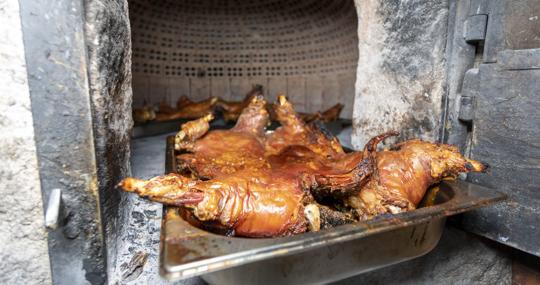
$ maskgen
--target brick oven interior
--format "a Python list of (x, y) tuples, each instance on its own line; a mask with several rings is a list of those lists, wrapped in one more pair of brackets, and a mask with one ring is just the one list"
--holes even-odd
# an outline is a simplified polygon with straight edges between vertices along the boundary
[[(400, 130), (399, 140), (417, 138), (457, 145), (465, 155), (486, 157), (494, 172), (489, 179), (476, 176), (461, 177), (508, 194), (508, 201), (487, 210), (478, 211), (450, 219), (436, 248), (423, 257), (338, 281), (333, 284), (523, 284), (540, 279), (538, 232), (538, 162), (538, 115), (538, 80), (531, 79), (540, 72), (540, 4), (537, 0), (517, 1), (491, 1), (277, 0), (129, 0), (107, 1), (98, 0), (16, 1), (0, 1), (0, 32), (14, 45), (8, 49), (0, 43), (0, 63), (12, 76), (1, 87), (9, 100), (0, 100), (0, 110), (16, 113), (17, 118), (0, 125), (0, 142), (7, 147), (0, 152), (10, 178), (0, 184), (12, 192), (0, 199), (12, 215), (0, 231), (0, 250), (8, 263), (0, 275), (0, 283), (123, 284), (206, 284), (200, 277), (172, 283), (159, 276), (160, 234), (163, 206), (117, 190), (120, 179), (129, 176), (148, 178), (165, 173), (165, 138), (179, 128), (179, 124), (160, 129), (160, 124), (133, 125), (132, 110), (145, 106), (174, 105), (182, 95), (196, 102), (216, 96), (229, 101), (241, 101), (254, 85), (261, 85), (266, 100), (273, 103), (279, 94), (286, 94), (298, 112), (314, 113), (340, 103), (344, 106), (339, 118), (346, 123), (336, 134), (345, 146), (358, 150), (373, 136), (389, 130)], [(466, 117), (464, 104), (489, 91), (502, 107), (478, 109), (485, 115), (504, 113), (492, 121)], [(34, 219), (45, 215), (57, 194), (59, 218), (51, 222)], [(478, 81), (498, 72), (506, 74), (482, 87)], [(25, 196), (24, 202), (8, 197)], [(508, 77), (512, 87), (505, 90)], [(522, 145), (514, 140), (523, 137)]]
[(331, 1), (159, 1), (133, 0), (129, 2), (132, 45), (133, 107), (140, 107), (145, 102), (156, 104), (165, 101), (173, 106), (181, 95), (185, 95), (196, 102), (216, 95), (226, 100), (241, 101), (254, 85), (262, 85), (268, 101), (274, 102), (278, 94), (287, 94), (300, 112), (314, 112), (328, 108), (339, 102), (346, 106), (340, 115), (344, 118), (352, 118), (354, 91), (358, 58), (357, 16), (353, 0)]

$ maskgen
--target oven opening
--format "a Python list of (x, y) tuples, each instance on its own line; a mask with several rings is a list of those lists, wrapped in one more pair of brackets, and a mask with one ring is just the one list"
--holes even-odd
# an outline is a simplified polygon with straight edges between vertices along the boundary
[[(157, 1), (131, 0), (129, 6), (132, 40), (133, 103), (135, 124), (134, 136), (138, 137), (177, 130), (179, 123), (202, 115), (188, 107), (181, 112), (183, 102), (197, 102), (210, 105), (214, 97), (218, 104), (206, 110), (218, 112), (213, 125), (224, 125), (224, 117), (230, 123), (236, 119), (221, 113), (220, 102), (240, 102), (255, 88), (260, 88), (267, 102), (274, 103), (280, 94), (285, 94), (294, 106), (297, 112), (314, 115), (341, 104), (342, 110), (332, 120), (341, 119), (338, 132), (349, 126), (342, 138), (350, 143), (350, 122), (352, 117), (358, 55), (357, 15), (354, 0), (329, 1), (270, 1), (264, 0), (244, 2), (220, 1)], [(150, 109), (156, 113), (148, 114)]]
[[(255, 91), (259, 91), (268, 103), (276, 103), (278, 95), (285, 95), (297, 111), (308, 118), (337, 106), (340, 111), (324, 122), (324, 127), (337, 137), (345, 148), (351, 148), (351, 125), (355, 93), (356, 72), (358, 63), (358, 19), (354, 0), (327, 1), (208, 1), (160, 1), (128, 0), (132, 51), (132, 80), (134, 128), (132, 134), (131, 170), (134, 177), (149, 178), (166, 172), (165, 142), (167, 137), (179, 131), (181, 124), (198, 118), (211, 111), (216, 117), (211, 123), (211, 129), (225, 129), (233, 127), (238, 114), (231, 116), (221, 104), (241, 102)], [(159, 239), (162, 208), (160, 204), (140, 200), (134, 195), (123, 195), (122, 215), (119, 224), (134, 225), (121, 227), (117, 235), (116, 264), (130, 263), (135, 253), (146, 253), (151, 264), (144, 267), (151, 272), (159, 268), (157, 247), (149, 251), (146, 245)], [(137, 232), (146, 232), (135, 245), (124, 238)], [(199, 104), (192, 109), (182, 107), (183, 102)], [(274, 129), (280, 124), (274, 121), (268, 129)], [(115, 274), (121, 274), (121, 268), (114, 268)]]

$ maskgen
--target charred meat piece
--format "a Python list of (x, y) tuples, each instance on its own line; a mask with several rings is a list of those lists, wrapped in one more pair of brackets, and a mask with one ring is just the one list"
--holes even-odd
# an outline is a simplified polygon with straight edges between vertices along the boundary
[(376, 171), (370, 180), (357, 195), (352, 196), (347, 199), (347, 204), (355, 209), (361, 219), (369, 219), (377, 215), (388, 213), (393, 214), (415, 209), (418, 204), (422, 199), (428, 187), (444, 179), (455, 179), (460, 172), (483, 172), (487, 167), (480, 162), (463, 157), (455, 146), (427, 142), (419, 140), (410, 140), (400, 144), (393, 150), (381, 151), (376, 154)]

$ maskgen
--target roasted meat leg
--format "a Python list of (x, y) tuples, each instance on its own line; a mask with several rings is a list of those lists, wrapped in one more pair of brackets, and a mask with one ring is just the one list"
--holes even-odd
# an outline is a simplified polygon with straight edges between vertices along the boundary
[(376, 171), (370, 180), (357, 195), (352, 196), (347, 199), (347, 204), (355, 209), (361, 219), (369, 219), (377, 215), (388, 213), (394, 214), (414, 209), (422, 199), (428, 187), (444, 179), (454, 179), (460, 172), (483, 171), (487, 168), (480, 162), (463, 157), (455, 146), (427, 142), (419, 140), (410, 140), (398, 145), (396, 149), (378, 152), (376, 156)]

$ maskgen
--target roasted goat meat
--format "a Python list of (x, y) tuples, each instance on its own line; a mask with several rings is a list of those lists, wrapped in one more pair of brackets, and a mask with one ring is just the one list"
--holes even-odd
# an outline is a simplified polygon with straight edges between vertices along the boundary
[(268, 121), (268, 115), (264, 107), (266, 103), (260, 95), (251, 98), (250, 104), (244, 109), (235, 126), (228, 130), (217, 130), (209, 131), (209, 121), (214, 118), (209, 115), (197, 120), (189, 122), (183, 125), (181, 130), (176, 136), (175, 149), (181, 152), (178, 158), (179, 166), (183, 173), (190, 173), (199, 179), (209, 179), (226, 174), (230, 174), (245, 168), (269, 168), (264, 156), (264, 131)]
[(242, 112), (250, 103), (253, 97), (258, 96), (262, 96), (263, 89), (261, 85), (255, 85), (249, 93), (245, 96), (243, 100), (239, 102), (229, 101), (220, 98), (217, 103), (216, 106), (220, 108), (222, 112), (224, 120), (228, 122), (237, 121)]
[(348, 198), (346, 203), (355, 209), (360, 219), (365, 220), (381, 214), (390, 213), (394, 214), (415, 209), (430, 186), (444, 179), (452, 179), (462, 172), (483, 172), (488, 167), (480, 162), (463, 157), (455, 146), (428, 142), (417, 140), (410, 140), (397, 145), (395, 149), (382, 151), (376, 154), (376, 170), (369, 182), (363, 187), (359, 193)]
[(177, 174), (170, 174), (153, 178), (147, 181), (130, 178), (124, 180), (121, 185), (125, 191), (135, 192), (141, 196), (166, 204), (190, 209), (197, 220), (204, 223), (205, 227), (226, 232), (230, 235), (254, 237), (269, 237), (289, 235), (304, 232), (310, 228), (314, 230), (320, 229), (320, 219), (318, 207), (310, 197), (308, 192), (304, 191), (299, 183), (292, 178), (276, 176), (265, 170), (254, 170), (247, 173), (238, 172), (232, 175), (207, 181), (193, 180)]
[(309, 149), (318, 155), (326, 157), (332, 157), (339, 154), (343, 154), (344, 152), (339, 142), (334, 136), (313, 124), (306, 124), (295, 111), (291, 103), (287, 100), (285, 96), (280, 95), (277, 102), (274, 107), (277, 119), (281, 125), (272, 134), (268, 136), (265, 142), (265, 149), (267, 154), (278, 154), (284, 149), (292, 145), (300, 145)]
[[(216, 130), (208, 132), (210, 116), (184, 124), (176, 137), (175, 149), (184, 152), (178, 156), (179, 168), (183, 174), (189, 174), (200, 179), (210, 179), (233, 173), (245, 169), (270, 169), (278, 175), (290, 174), (310, 183), (309, 189), (317, 196), (337, 195), (344, 196), (358, 191), (371, 173), (373, 163), (368, 156), (368, 151), (345, 154), (334, 137), (324, 133), (313, 125), (306, 125), (297, 115), (284, 97), (280, 97), (281, 105), (277, 107), (282, 126), (273, 133), (265, 136), (264, 129), (269, 120), (265, 107), (266, 103), (261, 96), (255, 96), (245, 109), (234, 127), (229, 130)], [(376, 144), (386, 136), (382, 135), (370, 141), (368, 145)], [(290, 135), (295, 141), (286, 141)]]
[(327, 123), (330, 122), (335, 121), (340, 118), (339, 117), (344, 105), (340, 103), (337, 103), (337, 104), (322, 112), (318, 112), (313, 114), (309, 114), (301, 113), (300, 115), (303, 120), (308, 123), (317, 120)]
[[(190, 178), (176, 173), (156, 177), (147, 181), (131, 178), (124, 179), (120, 185), (125, 191), (134, 192), (155, 201), (191, 210), (194, 217), (207, 228), (224, 231), (231, 235), (254, 237), (270, 237), (291, 235), (308, 231), (316, 231), (323, 227), (333, 226), (353, 221), (352, 217), (318, 204), (310, 193), (321, 184), (325, 185), (334, 179), (338, 182), (351, 180), (351, 175), (330, 169), (311, 171), (309, 167), (303, 168), (296, 166), (287, 167), (285, 163), (274, 168), (246, 168), (227, 175), (221, 175), (206, 181)], [(355, 173), (356, 189), (365, 183), (372, 171), (371, 159), (365, 159), (355, 169), (362, 169), (361, 173)], [(379, 137), (368, 143), (363, 153), (364, 158), (373, 157), (375, 144), (383, 138)]]
[(166, 121), (178, 119), (191, 119), (198, 118), (204, 116), (209, 113), (212, 113), (214, 109), (214, 105), (217, 103), (218, 99), (217, 97), (212, 97), (202, 101), (197, 102), (185, 103), (181, 108), (177, 109), (172, 112), (162, 113), (156, 113), (156, 121)]

